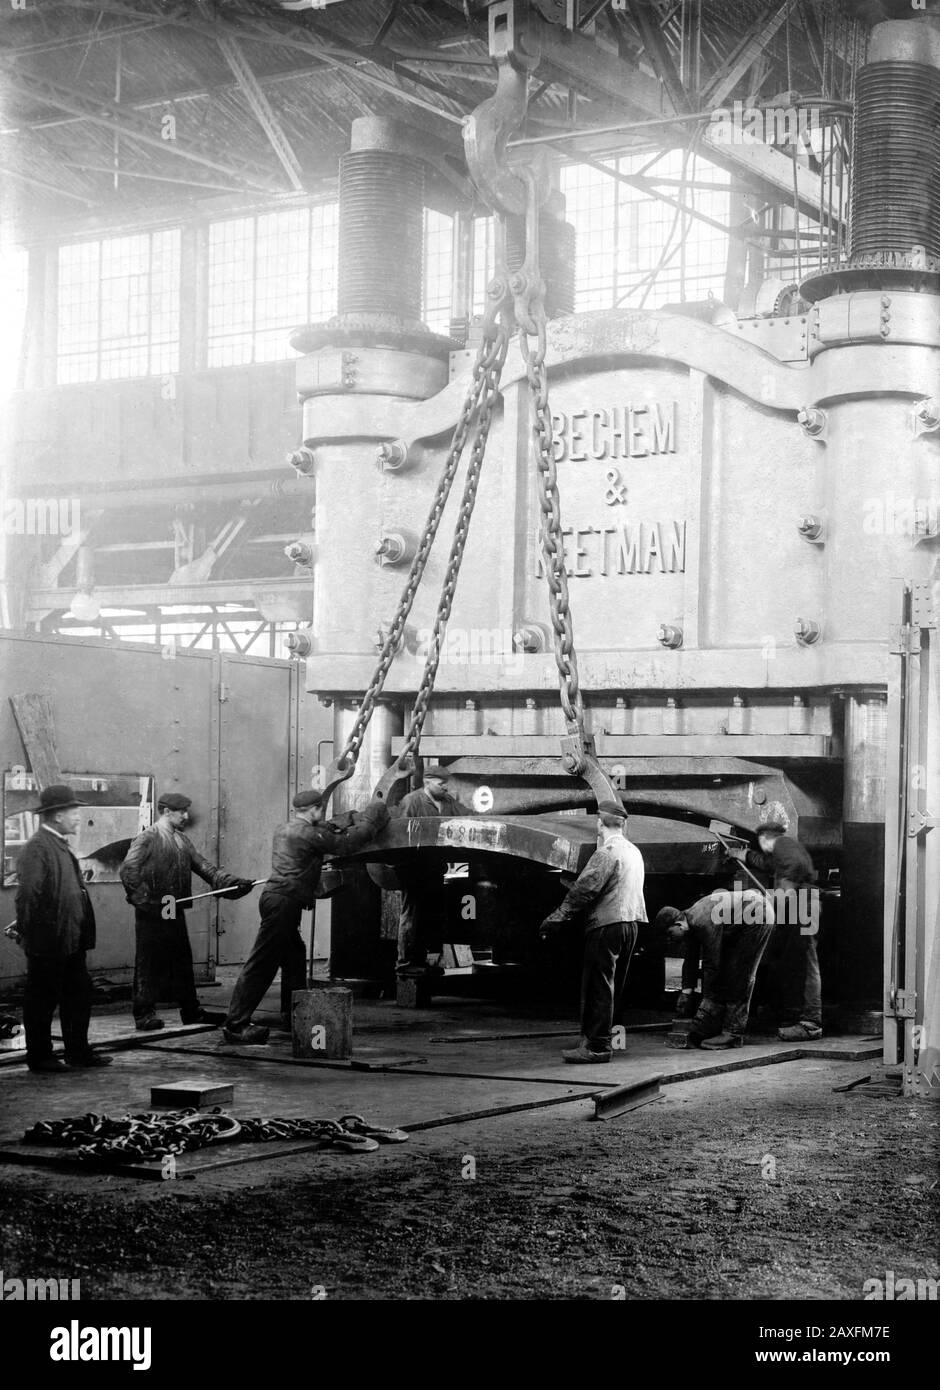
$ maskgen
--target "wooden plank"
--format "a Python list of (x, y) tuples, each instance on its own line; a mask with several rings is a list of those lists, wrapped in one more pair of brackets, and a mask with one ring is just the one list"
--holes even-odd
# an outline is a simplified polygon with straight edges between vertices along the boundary
[(198, 1081), (181, 1081), (165, 1084), (151, 1088), (151, 1105), (155, 1107), (194, 1107), (198, 1109), (208, 1105), (220, 1105), (234, 1102), (234, 1084), (215, 1083), (207, 1079)]
[(55, 736), (54, 715), (51, 697), (36, 693), (9, 696), (13, 712), (31, 770), (37, 781), (40, 789), (62, 781)]

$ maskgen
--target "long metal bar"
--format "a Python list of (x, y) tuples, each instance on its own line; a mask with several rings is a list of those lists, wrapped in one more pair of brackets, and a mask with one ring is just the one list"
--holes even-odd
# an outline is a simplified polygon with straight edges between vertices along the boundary
[[(240, 186), (174, 177), (170, 175), (163, 175), (140, 171), (128, 170), (123, 164), (120, 170), (121, 178), (133, 178), (172, 184), (178, 186), (243, 195), (245, 191), (244, 185)], [(68, 161), (62, 161), (60, 167), (81, 171), (110, 174), (114, 171), (106, 166)]]
[(252, 111), (266, 135), (294, 190), (300, 192), (304, 187), (302, 169), (298, 158), (283, 127), (260, 85), (257, 78), (238, 41), (229, 35), (219, 34), (216, 41), (237, 80)]
[[(213, 890), (183, 898), (179, 898), (175, 900), (176, 907), (187, 905), (202, 899), (214, 897), (224, 893), (231, 892), (231, 887)], [(265, 879), (254, 880), (252, 886), (258, 886), (267, 881)]]
[[(8, 167), (4, 166), (0, 168), (0, 175), (18, 180), (57, 194), (83, 203), (90, 207), (96, 206), (98, 200), (65, 189), (57, 185)], [(111, 169), (105, 172), (112, 173)]]
[[(717, 106), (668, 117), (661, 117), (594, 127), (589, 127), (530, 137), (521, 137), (507, 141), (507, 147), (523, 146), (583, 139), (598, 135), (615, 134), (628, 134), (638, 130), (668, 127), (709, 120), (718, 112), (723, 112), (724, 108)], [(837, 109), (841, 112), (850, 110), (849, 104), (838, 101), (813, 101), (812, 109)], [(811, 103), (795, 102), (794, 110)], [(764, 110), (766, 104), (758, 104), (753, 109)]]

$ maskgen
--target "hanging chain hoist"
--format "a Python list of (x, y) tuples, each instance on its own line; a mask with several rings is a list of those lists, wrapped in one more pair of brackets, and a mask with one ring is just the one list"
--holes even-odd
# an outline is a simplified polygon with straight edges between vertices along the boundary
[(352, 776), (365, 734), (399, 647), (467, 442), (472, 437), (467, 476), (449, 561), (434, 627), (434, 635), (413, 711), (405, 749), (378, 784), (374, 795), (385, 799), (394, 783), (411, 774), (438, 666), (444, 628), (451, 609), (491, 423), (500, 393), (500, 379), (509, 343), (511, 299), (506, 276), (497, 275), (490, 284), (478, 348), (467, 393), (460, 412), (438, 485), (396, 610), (384, 638), (376, 666), (342, 750), (327, 769), (321, 790), (326, 799), (338, 784)]
[[(544, 284), (539, 266), (539, 210), (550, 189), (547, 161), (541, 151), (526, 164), (509, 164), (506, 142), (522, 123), (526, 112), (528, 75), (539, 63), (537, 30), (524, 21), (524, 11), (510, 0), (489, 7), (490, 52), (497, 66), (497, 91), (469, 117), (464, 133), (467, 162), (474, 184), (497, 215), (495, 274), (489, 285), (480, 341), (469, 385), (425, 526), (394, 616), (383, 641), (379, 659), (342, 751), (325, 772), (324, 796), (352, 775), (368, 725), (399, 647), (463, 453), (470, 440), (466, 478), (425, 665), (400, 755), (380, 780), (373, 795), (384, 799), (414, 768), (449, 621), (512, 329), (516, 328), (530, 393), (530, 445), (537, 472), (542, 544), (561, 703), (567, 729), (561, 756), (566, 771), (587, 781), (597, 800), (620, 800), (616, 789), (597, 761), (593, 741), (586, 731), (569, 599), (545, 360), (547, 337)], [(511, 273), (508, 268), (506, 218), (522, 217), (526, 237), (523, 263)]]

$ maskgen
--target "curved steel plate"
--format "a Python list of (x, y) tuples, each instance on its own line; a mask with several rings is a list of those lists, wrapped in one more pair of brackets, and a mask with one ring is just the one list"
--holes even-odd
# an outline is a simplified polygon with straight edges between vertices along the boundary
[[(595, 816), (538, 815), (528, 816), (480, 816), (393, 818), (373, 844), (347, 857), (352, 861), (395, 865), (421, 852), (452, 860), (484, 854), (520, 860), (570, 875), (580, 873), (597, 845)], [(650, 817), (630, 817), (629, 834), (643, 855), (647, 873), (713, 875), (720, 871), (724, 853), (714, 837), (700, 826)]]

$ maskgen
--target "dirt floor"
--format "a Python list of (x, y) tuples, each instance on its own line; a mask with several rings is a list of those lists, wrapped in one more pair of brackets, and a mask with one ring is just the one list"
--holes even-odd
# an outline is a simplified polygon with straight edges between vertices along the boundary
[[(222, 1170), (187, 1182), (145, 1183), (113, 1176), (48, 1174), (24, 1167), (0, 1169), (0, 1263), (7, 1276), (23, 1271), (81, 1279), (81, 1298), (430, 1300), (495, 1299), (858, 1299), (868, 1278), (938, 1277), (938, 1110), (933, 1104), (860, 1093), (835, 1094), (833, 1087), (881, 1070), (878, 1063), (809, 1059), (668, 1085), (662, 1098), (609, 1122), (594, 1122), (587, 1101), (414, 1132), (407, 1143), (363, 1155), (308, 1154)], [(431, 1080), (444, 1099), (449, 1082)]]

